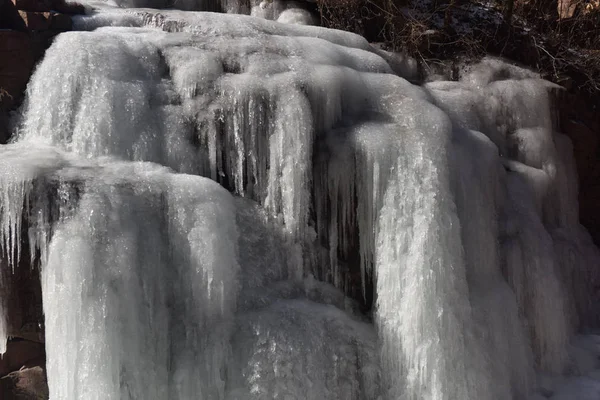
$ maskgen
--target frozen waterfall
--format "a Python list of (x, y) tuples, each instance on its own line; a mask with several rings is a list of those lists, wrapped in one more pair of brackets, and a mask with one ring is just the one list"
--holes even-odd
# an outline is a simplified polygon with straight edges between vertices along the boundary
[[(41, 267), (49, 387), (51, 400), (269, 400), (525, 400), (538, 397), (545, 377), (556, 377), (573, 369), (582, 347), (600, 352), (599, 344), (572, 340), (580, 330), (597, 325), (600, 253), (578, 221), (576, 172), (569, 138), (555, 130), (549, 94), (558, 89), (533, 73), (490, 58), (462, 71), (460, 81), (413, 84), (390, 65), (390, 54), (374, 48), (358, 35), (311, 26), (287, 25), (243, 15), (107, 7), (75, 21), (77, 30), (59, 35), (32, 76), (12, 143), (0, 147), (0, 244), (10, 269), (27, 253), (32, 266)], [(6, 343), (5, 316), (0, 312), (0, 343)]]

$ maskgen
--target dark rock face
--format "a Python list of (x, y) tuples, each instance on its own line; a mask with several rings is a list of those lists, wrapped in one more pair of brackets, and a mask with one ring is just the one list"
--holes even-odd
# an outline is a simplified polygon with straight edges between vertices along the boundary
[(11, 0), (17, 9), (25, 11), (34, 12), (39, 12), (50, 11), (52, 8), (52, 1), (48, 0)]
[(72, 21), (69, 15), (50, 12), (37, 12), (19, 11), (19, 13), (29, 30), (36, 31), (55, 31), (60, 32), (72, 30)]
[(55, 11), (64, 14), (85, 14), (85, 7), (77, 3), (68, 3), (63, 0), (11, 0), (17, 9), (30, 12), (46, 12)]
[[(31, 52), (31, 43), (26, 25), (13, 3), (9, 0), (0, 0), (0, 29), (4, 29), (0, 33), (0, 144), (6, 143), (10, 137), (10, 133), (7, 112), (18, 104), (33, 67), (33, 56)], [(19, 67), (23, 68), (23, 72), (18, 72)], [(13, 57), (17, 57), (16, 61)]]
[[(29, 34), (20, 30), (4, 30), (0, 32), (0, 144), (6, 143), (10, 137), (8, 118), (8, 111), (17, 107), (22, 100), (24, 91), (34, 66), (35, 59), (33, 42)], [(17, 24), (13, 18), (9, 21), (4, 20), (0, 11), (0, 28), (7, 26), (22, 26), (25, 31), (27, 29), (24, 22), (19, 15), (18, 11), (14, 10), (21, 24)], [(11, 9), (5, 5), (5, 8)]]
[(7, 344), (7, 351), (0, 359), (0, 399), (48, 399), (48, 391), (45, 370), (45, 349), (43, 329), (43, 316), (39, 268), (31, 268), (28, 261), (30, 258), (28, 254), (23, 254), (22, 261), (15, 267), (14, 273), (4, 260), (0, 259), (0, 269), (2, 286), (2, 291), (5, 295), (2, 300), (7, 311), (8, 333), (10, 338)]
[(33, 42), (29, 34), (23, 32), (6, 30), (0, 32), (0, 111), (7, 111), (14, 108), (20, 104), (25, 89), (35, 63)]
[(0, 144), (4, 144), (7, 143), (10, 137), (9, 123), (8, 119), (8, 115), (7, 115), (1, 111), (0, 112)]
[(562, 132), (569, 136), (572, 141), (579, 179), (579, 198), (580, 222), (588, 229), (596, 244), (600, 246), (600, 213), (598, 207), (600, 203), (600, 94), (588, 97), (575, 93), (562, 93), (558, 99), (558, 110), (560, 118), (560, 128)]
[(49, 395), (48, 390), (46, 374), (45, 370), (40, 366), (34, 366), (34, 367), (22, 369), (18, 371), (13, 372), (6, 376), (0, 379), (0, 398), (8, 400), (43, 400), (48, 399)]
[[(9, 336), (33, 342), (44, 343), (43, 320), (43, 312), (39, 268), (32, 268), (27, 264), (28, 256), (23, 258), (24, 261), (11, 273), (9, 268), (0, 263), (0, 267), (10, 272), (8, 274), (5, 272), (4, 281), (6, 285), (3, 290), (7, 295), (4, 301), (7, 311), (8, 332)], [(0, 376), (3, 375), (0, 368)]]
[(6, 261), (0, 258), (0, 268), (3, 298), (1, 299), (7, 311), (8, 333), (10, 338), (7, 344), (7, 351), (0, 359), (0, 399), (48, 399), (48, 391), (45, 370), (45, 350), (43, 326), (43, 314), (41, 292), (40, 272), (38, 266), (32, 267), (29, 263), (28, 244), (24, 242), (24, 252), (21, 258), (21, 262), (12, 270)]
[(45, 365), (45, 352), (43, 343), (32, 342), (27, 340), (10, 340), (7, 345), (7, 351), (0, 360), (0, 377), (8, 375), (13, 372), (17, 371), (24, 367), (39, 365)]
[(20, 17), (17, 9), (14, 5), (10, 0), (0, 0), (0, 28), (4, 29), (8, 29), (25, 32), (27, 31), (26, 27), (24, 23)]

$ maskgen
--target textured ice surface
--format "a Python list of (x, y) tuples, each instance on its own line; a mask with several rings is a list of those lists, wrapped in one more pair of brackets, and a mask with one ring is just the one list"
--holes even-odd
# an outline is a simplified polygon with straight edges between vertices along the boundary
[(363, 322), (349, 320), (343, 312), (331, 305), (318, 305), (306, 300), (280, 301), (260, 311), (246, 313), (238, 319), (238, 324), (233, 343), (235, 358), (234, 364), (245, 366), (240, 369), (235, 369), (231, 381), (232, 389), (227, 398), (239, 400), (251, 398), (278, 399), (299, 398), (315, 400), (320, 399), (376, 399), (379, 392), (379, 369), (376, 348), (376, 337), (371, 326)]
[[(186, 175), (174, 175), (164, 168), (150, 164), (109, 162), (73, 162), (59, 152), (49, 153), (47, 148), (29, 150), (18, 144), (2, 147), (2, 159), (10, 161), (15, 151), (28, 167), (13, 175), (14, 181), (22, 180), (22, 192), (30, 203), (29, 230), (43, 231), (50, 240), (46, 252), (42, 252), (42, 284), (46, 331), (49, 385), (52, 398), (119, 399), (140, 399), (188, 398), (184, 393), (196, 393), (215, 398), (224, 392), (224, 383), (218, 372), (225, 368), (228, 351), (228, 334), (235, 310), (238, 267), (236, 243), (235, 209), (231, 196), (215, 183), (203, 178)], [(10, 201), (22, 201), (22, 197), (13, 197)], [(39, 157), (41, 150), (47, 152), (45, 157)]]
[[(559, 373), (564, 370), (566, 359), (566, 344), (571, 333), (583, 324), (589, 323), (597, 318), (590, 303), (594, 282), (598, 279), (589, 268), (598, 258), (598, 251), (592, 244), (578, 221), (576, 202), (576, 178), (570, 142), (564, 135), (554, 132), (547, 93), (548, 84), (540, 81), (533, 74), (493, 60), (488, 60), (481, 65), (466, 72), (460, 82), (453, 83), (435, 82), (427, 85), (437, 102), (465, 128), (482, 132), (496, 145), (502, 157), (501, 179), (504, 183), (497, 212), (501, 215), (500, 230), (502, 269), (516, 296), (520, 308), (527, 320), (537, 365), (544, 370)], [(580, 298), (581, 290), (588, 294)], [(471, 224), (472, 217), (464, 223)]]
[[(50, 389), (52, 399), (294, 399), (519, 400), (544, 391), (540, 377), (574, 372), (569, 341), (576, 331), (597, 321), (598, 304), (593, 294), (600, 254), (578, 222), (575, 171), (569, 138), (554, 131), (548, 98), (549, 85), (530, 72), (491, 59), (464, 71), (461, 80), (416, 86), (393, 72), (407, 71), (406, 78), (414, 78), (409, 63), (374, 48), (357, 35), (310, 26), (287, 25), (246, 16), (108, 8), (75, 21), (79, 31), (59, 35), (29, 84), (20, 130), (13, 144), (0, 148), (2, 203), (0, 214), (3, 255), (14, 266), (25, 232), (42, 265)], [(372, 322), (361, 315), (370, 308)]]
[[(298, 282), (286, 280), (285, 261), (279, 255), (277, 221), (271, 221), (257, 205), (245, 200), (236, 200), (212, 180), (192, 175), (176, 174), (155, 164), (104, 159), (86, 161), (47, 147), (26, 149), (20, 143), (1, 147), (2, 159), (16, 164), (11, 177), (22, 184), (23, 196), (12, 196), (10, 201), (30, 201), (32, 214), (25, 212), (29, 230), (45, 231), (48, 242), (34, 245), (48, 248), (42, 255), (42, 282), (50, 393), (52, 399), (95, 399), (288, 398), (290, 393), (303, 393), (303, 398), (364, 398), (373, 398), (380, 391), (376, 335), (372, 326), (352, 316), (357, 307), (334, 287), (308, 279)], [(235, 316), (239, 296), (239, 317)], [(264, 337), (262, 330), (274, 336)]]

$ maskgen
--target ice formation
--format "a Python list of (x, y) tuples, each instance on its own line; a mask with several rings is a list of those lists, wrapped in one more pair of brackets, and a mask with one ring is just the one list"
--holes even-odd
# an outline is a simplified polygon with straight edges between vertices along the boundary
[[(19, 129), (11, 144), (0, 147), (0, 243), (9, 268), (16, 265), (25, 244), (42, 271), (50, 399), (291, 399), (522, 400), (543, 389), (543, 376), (557, 376), (573, 368), (571, 340), (574, 333), (597, 322), (594, 288), (600, 254), (578, 222), (576, 176), (569, 139), (554, 129), (548, 92), (556, 89), (532, 73), (490, 58), (463, 72), (460, 81), (414, 85), (398, 74), (404, 67), (357, 35), (310, 26), (287, 25), (248, 16), (108, 7), (76, 21), (77, 31), (59, 35), (31, 79)], [(593, 381), (597, 364), (585, 371)]]

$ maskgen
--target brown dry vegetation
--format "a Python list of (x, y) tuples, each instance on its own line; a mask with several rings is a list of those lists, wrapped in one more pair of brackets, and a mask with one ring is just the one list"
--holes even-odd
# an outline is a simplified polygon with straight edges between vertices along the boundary
[(546, 78), (578, 90), (594, 93), (600, 92), (600, 0), (507, 0), (502, 3), (472, 0), (316, 0), (323, 25), (364, 35), (370, 41), (383, 43), (390, 50), (407, 52), (426, 65), (467, 58), (474, 59), (487, 54), (503, 56), (540, 70)]

